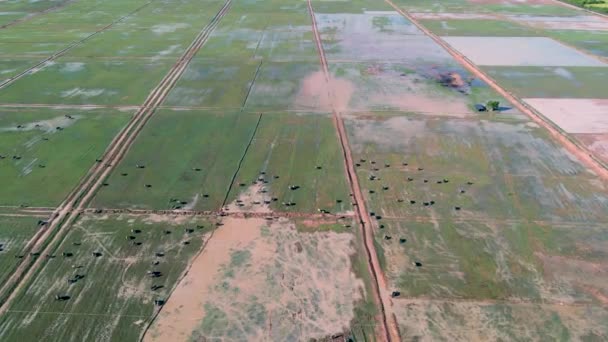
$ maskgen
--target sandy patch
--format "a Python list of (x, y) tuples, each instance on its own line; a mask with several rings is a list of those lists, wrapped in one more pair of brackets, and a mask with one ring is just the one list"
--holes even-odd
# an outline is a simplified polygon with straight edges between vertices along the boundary
[(243, 212), (266, 213), (270, 213), (271, 211), (269, 203), (270, 203), (272, 197), (268, 194), (266, 189), (260, 181), (251, 186), (244, 192), (240, 194), (237, 200), (227, 206), (227, 211), (232, 212)]
[(295, 101), (296, 106), (304, 108), (309, 107), (313, 104), (313, 107), (319, 110), (330, 112), (334, 109), (338, 111), (343, 111), (347, 110), (354, 90), (353, 84), (347, 80), (335, 78), (326, 79), (322, 71), (318, 71), (309, 75), (303, 80)]
[(575, 134), (576, 138), (583, 142), (584, 145), (592, 151), (595, 155), (601, 159), (606, 163), (608, 163), (608, 133), (604, 134)]
[(196, 258), (186, 278), (179, 284), (145, 338), (146, 341), (178, 341), (210, 339), (233, 340), (308, 340), (312, 338), (320, 338), (341, 332), (348, 327), (354, 316), (354, 303), (362, 294), (362, 282), (352, 274), (350, 267), (350, 255), (354, 253), (352, 234), (320, 233), (298, 233), (294, 225), (286, 220), (279, 222), (269, 223), (262, 219), (227, 218), (222, 226), (217, 229), (200, 256)]
[(602, 62), (546, 37), (442, 37), (443, 40), (462, 53), (474, 63), (478, 65), (505, 66), (608, 66)]
[(524, 99), (524, 101), (529, 104), (564, 130), (569, 133), (608, 133), (608, 100), (604, 99), (548, 99), (538, 98), (530, 99)]

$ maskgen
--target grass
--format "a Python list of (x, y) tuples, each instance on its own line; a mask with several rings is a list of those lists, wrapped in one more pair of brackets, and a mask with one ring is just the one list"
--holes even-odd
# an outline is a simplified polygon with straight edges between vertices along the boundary
[(257, 70), (260, 65), (257, 61), (239, 63), (233, 62), (225, 62), (220, 60), (212, 61), (206, 61), (194, 60), (188, 67), (168, 96), (164, 104), (170, 106), (180, 106), (226, 108), (239, 109), (244, 104)]
[(608, 14), (608, 3), (604, 0), (563, 0), (566, 2), (583, 8), (601, 13), (605, 13)]
[[(76, 185), (80, 179), (93, 164), (96, 158), (100, 157), (108, 144), (129, 118), (129, 114), (113, 111), (96, 111), (22, 109), (24, 110), (2, 110), (0, 117), (0, 154), (6, 158), (0, 160), (0, 186), (2, 190), (1, 205), (57, 206)], [(75, 119), (69, 120), (63, 115), (71, 115)], [(20, 158), (13, 160), (13, 155)], [(58, 131), (56, 127), (63, 127)]]
[(500, 85), (509, 90), (521, 98), (608, 98), (608, 94), (601, 88), (608, 74), (607, 68), (597, 67), (484, 67), (485, 71), (493, 78), (498, 81)]
[[(347, 123), (355, 161), (361, 165), (356, 169), (370, 210), (375, 218), (376, 237), (389, 279), (405, 296), (418, 297), (486, 299), (528, 298), (538, 301), (562, 281), (575, 300), (589, 297), (570, 280), (570, 268), (565, 268), (555, 280), (542, 277), (548, 256), (594, 263), (608, 256), (596, 248), (593, 240), (603, 241), (607, 235), (599, 228), (584, 228), (594, 223), (602, 226), (608, 206), (608, 192), (594, 187), (594, 180), (540, 130), (527, 126), (524, 121), (482, 120), (478, 123), (456, 119), (429, 119), (370, 117), (352, 118)], [(401, 137), (390, 141), (374, 136), (369, 132), (384, 132), (384, 136)], [(601, 286), (589, 272), (591, 286)], [(415, 260), (424, 265), (419, 268), (412, 265)], [(555, 223), (546, 226), (536, 220)], [(422, 204), (426, 202), (435, 201), (430, 207)], [(578, 235), (579, 229), (586, 231), (584, 235)], [(543, 151), (541, 156), (534, 151)]]
[[(76, 104), (125, 105), (141, 105), (150, 91), (170, 69), (172, 62), (88, 61), (83, 59), (71, 60), (62, 58), (18, 80), (0, 92), (0, 103), (19, 103)], [(50, 88), (49, 84), (54, 84)]]
[[(11, 274), (13, 270), (21, 260), (16, 256), (23, 255), (22, 250), (39, 228), (38, 222), (41, 218), (27, 217), (0, 217), (0, 242), (1, 246), (0, 257), (0, 266), (3, 270), (0, 274), (0, 283), (4, 284)], [(26, 255), (25, 258), (32, 258)]]
[[(104, 207), (152, 209), (171, 209), (176, 203), (170, 199), (186, 200), (188, 206), (198, 210), (216, 210), (220, 208), (240, 159), (252, 134), (258, 119), (258, 115), (247, 115), (236, 112), (221, 113), (200, 111), (178, 111), (162, 110), (155, 115), (140, 134), (128, 153), (107, 181), (108, 185), (102, 189), (95, 199), (93, 206)], [(137, 169), (136, 164), (145, 165), (145, 169)], [(150, 189), (144, 186), (150, 184)]]
[(552, 38), (566, 43), (580, 49), (585, 50), (588, 52), (599, 56), (608, 57), (608, 32), (602, 31), (586, 31), (564, 30), (548, 30), (544, 32)]
[(503, 36), (507, 37), (516, 36), (539, 36), (539, 31), (512, 22), (496, 20), (420, 20), (421, 24), (439, 36)]
[[(9, 312), (0, 319), (0, 337), (6, 341), (17, 341), (33, 334), (63, 341), (81, 341), (89, 338), (128, 341), (136, 340), (155, 312), (154, 299), (165, 299), (190, 260), (201, 247), (204, 233), (209, 231), (211, 224), (205, 221), (184, 221), (181, 225), (171, 221), (159, 222), (129, 216), (91, 217), (84, 216), (68, 234), (54, 253), (56, 257), (45, 261), (44, 266), (12, 304)], [(146, 272), (152, 269), (162, 272), (162, 277), (152, 279)], [(135, 235), (141, 246), (133, 246), (130, 240), (124, 238), (129, 235)], [(70, 285), (67, 280), (73, 278), (77, 273), (85, 277)], [(54, 299), (56, 294), (71, 296), (69, 300), (59, 301)], [(161, 289), (154, 291), (149, 288), (153, 285), (163, 285)], [(62, 257), (63, 252), (73, 253), (73, 257)], [(101, 252), (103, 256), (93, 257), (92, 252)], [(186, 227), (193, 228), (194, 232), (190, 234), (185, 231)], [(156, 257), (155, 252), (164, 252), (164, 257)], [(141, 233), (133, 234), (130, 229), (140, 229)], [(151, 266), (154, 260), (160, 261), (159, 266)], [(165, 234), (165, 230), (171, 230), (172, 234)], [(190, 241), (184, 246), (183, 241)]]
[[(260, 177), (268, 181), (267, 188), (269, 197), (277, 197), (277, 201), (270, 204), (272, 209), (281, 211), (312, 212), (322, 209), (335, 213), (351, 210), (349, 191), (346, 181), (342, 154), (331, 118), (327, 115), (317, 114), (304, 114), (300, 115), (279, 113), (275, 114), (264, 114), (254, 139), (248, 152), (236, 177), (236, 182), (248, 185)], [(246, 188), (235, 186), (229, 197), (229, 202), (236, 198), (238, 194)], [(294, 202), (295, 206), (284, 206), (282, 202)], [(291, 185), (300, 186), (295, 190), (290, 190)]]

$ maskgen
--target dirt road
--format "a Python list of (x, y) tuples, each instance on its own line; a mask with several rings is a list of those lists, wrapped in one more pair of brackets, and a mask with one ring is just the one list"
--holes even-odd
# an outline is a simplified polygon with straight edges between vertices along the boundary
[[(375, 251), (371, 220), (365, 206), (364, 197), (359, 184), (356, 173), (345, 126), (340, 112), (336, 110), (335, 105), (332, 100), (332, 115), (342, 149), (346, 173), (353, 198), (355, 209), (362, 235), (365, 251), (368, 261), (368, 266), (373, 279), (374, 294), (380, 309), (381, 315), (380, 331), (377, 331), (378, 337), (385, 341), (399, 341), (400, 339), (398, 327), (395, 318), (390, 312), (390, 300), (387, 295), (385, 279), (382, 272), (376, 251)], [(320, 35), (318, 31), (311, 0), (308, 0), (308, 7), (311, 19), (314, 38), (324, 76), (328, 84), (332, 82), (327, 61), (322, 45)], [(330, 93), (329, 98), (334, 99), (334, 95)], [(331, 92), (331, 87), (328, 87), (328, 91)]]

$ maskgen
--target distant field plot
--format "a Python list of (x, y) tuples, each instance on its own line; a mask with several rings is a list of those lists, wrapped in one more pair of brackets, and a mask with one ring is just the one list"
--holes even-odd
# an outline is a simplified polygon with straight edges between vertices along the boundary
[(557, 40), (584, 50), (599, 56), (608, 57), (608, 31), (576, 31), (554, 30), (547, 30), (546, 34)]
[(424, 216), (490, 218), (524, 218), (560, 221), (596, 222), (605, 220), (605, 212), (608, 208), (608, 192), (594, 181), (593, 175), (585, 171), (583, 166), (554, 142), (548, 139), (544, 131), (522, 119), (484, 120), (477, 122), (458, 120), (409, 118), (401, 116), (387, 117), (353, 118), (347, 122), (355, 159), (359, 164), (357, 172), (369, 204), (369, 209), (382, 217), (410, 217)]
[(505, 36), (509, 37), (514, 36), (539, 36), (538, 30), (531, 29), (525, 26), (508, 21), (492, 20), (485, 19), (463, 20), (422, 20), (421, 23), (427, 28), (437, 35), (442, 36), (485, 36), (498, 37)]
[(176, 289), (145, 336), (144, 341), (195, 340), (325, 340), (337, 335), (356, 340), (369, 340), (374, 331), (374, 312), (364, 258), (356, 249), (361, 246), (355, 235), (342, 229), (336, 231), (335, 224), (311, 221), (295, 222), (285, 219), (275, 220), (226, 218), (210, 240), (205, 249), (193, 262), (189, 273)]
[(489, 0), (481, 0), (476, 3), (482, 3), (479, 9), (481, 11), (485, 11), (508, 14), (519, 14), (543, 16), (561, 16), (565, 17), (570, 16), (579, 16), (585, 14), (581, 10), (570, 8), (559, 4), (555, 2), (550, 2), (546, 1), (539, 4), (537, 0), (534, 0), (523, 3), (517, 0), (510, 0), (505, 3), (501, 1)]
[(390, 10), (390, 7), (387, 3), (370, 0), (354, 0), (350, 1), (338, 0), (313, 0), (312, 3), (316, 13), (324, 13), (333, 14), (331, 13), (343, 14), (347, 13), (360, 14), (369, 11), (386, 11)]
[(260, 61), (243, 62), (239, 63), (219, 60), (215, 61), (205, 61), (195, 59), (189, 65), (175, 86), (169, 94), (163, 105), (171, 106), (210, 107), (241, 108), (244, 104), (257, 71), (260, 66)]
[(0, 205), (57, 206), (93, 164), (96, 158), (100, 157), (108, 144), (119, 130), (129, 120), (129, 114), (108, 110), (98, 111), (19, 109), (21, 110), (1, 110), (0, 121), (0, 195)]
[(247, 110), (252, 111), (260, 110), (265, 111), (271, 110), (282, 111), (289, 109), (309, 111), (330, 111), (330, 104), (325, 80), (318, 62), (303, 63), (275, 62), (267, 62), (262, 64), (249, 95), (246, 106)]
[(604, 66), (608, 65), (548, 38), (542, 37), (442, 37), (446, 42), (462, 53), (476, 64), (480, 65), (503, 66)]
[(563, 129), (569, 133), (608, 133), (608, 126), (608, 99), (575, 99), (559, 98), (553, 99), (533, 98), (523, 99), (525, 101)]
[[(238, 16), (229, 14), (224, 18), (207, 43), (205, 49), (198, 54), (197, 58), (206, 58), (228, 60), (244, 60), (252, 58), (262, 58), (266, 61), (305, 61), (318, 62), (318, 57), (313, 37), (309, 14), (305, 13), (281, 13), (273, 14), (271, 18), (266, 15), (257, 14), (239, 15)], [(262, 27), (258, 23), (265, 23)]]
[[(107, 180), (108, 185), (103, 188), (94, 200), (92, 206), (98, 207), (152, 209), (166, 209), (177, 208), (201, 210), (218, 210), (221, 206), (239, 162), (252, 135), (258, 119), (258, 115), (251, 115), (234, 112), (221, 113), (198, 111), (180, 111), (160, 110), (151, 120), (138, 137), (126, 156)], [(145, 167), (138, 169), (137, 165)]]
[[(33, 336), (52, 336), (52, 340), (69, 341), (82, 341), (90, 338), (126, 341), (136, 340), (151, 319), (156, 309), (154, 300), (165, 300), (189, 262), (200, 248), (212, 225), (209, 221), (179, 217), (84, 216), (70, 231), (60, 246), (52, 253), (56, 257), (46, 259), (43, 267), (0, 320), (0, 338), (9, 342)], [(56, 300), (55, 295), (68, 296), (67, 300)], [(158, 276), (151, 277), (150, 271), (158, 272)], [(71, 253), (68, 258), (63, 253)]]
[[(284, 211), (309, 212), (315, 213), (320, 209), (336, 213), (351, 210), (351, 201), (345, 175), (342, 153), (331, 117), (327, 114), (293, 114), (278, 113), (274, 114), (264, 114), (252, 143), (244, 159), (229, 199), (244, 198), (243, 205), (254, 210), (268, 200), (270, 209)], [(296, 189), (289, 188), (297, 185)], [(284, 203), (291, 203), (287, 207)]]
[(474, 340), (542, 340), (546, 339), (561, 340), (600, 341), (608, 338), (605, 322), (608, 318), (608, 314), (603, 307), (594, 305), (566, 306), (559, 304), (516, 304), (485, 302), (466, 302), (446, 300), (434, 301), (398, 299), (394, 301), (397, 319), (402, 337), (407, 339), (428, 338), (435, 341)]
[(608, 98), (608, 92), (605, 91), (603, 85), (608, 77), (608, 68), (598, 67), (498, 67), (484, 67), (483, 69), (503, 87), (514, 93), (521, 98)]
[(589, 15), (565, 16), (517, 15), (510, 15), (509, 19), (520, 22), (520, 23), (540, 29), (571, 30), (608, 30), (608, 19), (599, 16)]
[(0, 96), (0, 103), (13, 103), (34, 104), (38, 103), (57, 104), (84, 104), (141, 105), (150, 91), (162, 78), (171, 67), (174, 62), (112, 61), (90, 61), (82, 59), (73, 60), (64, 58), (47, 64), (44, 68), (33, 71), (1, 91)]
[(102, 57), (106, 56), (117, 57), (125, 56), (128, 57), (148, 57), (159, 58), (168, 57), (175, 59), (188, 47), (200, 29), (188, 24), (181, 24), (167, 25), (168, 28), (156, 28), (152, 27), (138, 28), (132, 28), (126, 24), (120, 24), (96, 36), (85, 43), (70, 51), (69, 57)]
[[(379, 62), (369, 62), (365, 63), (332, 63), (330, 68), (335, 78), (335, 84), (329, 85), (336, 95), (335, 100), (337, 109), (352, 111), (381, 110), (396, 110), (424, 114), (462, 117), (467, 116), (478, 115), (473, 106), (478, 103), (485, 103), (490, 100), (505, 101), (484, 83), (459, 66), (453, 63), (446, 63), (439, 65), (385, 63)], [(503, 113), (511, 113), (516, 111), (505, 106)]]
[(450, 58), (449, 54), (436, 44), (428, 37), (424, 36), (414, 25), (395, 12), (366, 12), (362, 14), (329, 14), (317, 13), (316, 18), (325, 53), (330, 61), (376, 61), (408, 63), (412, 63), (423, 60), (428, 63), (447, 62)]
[[(39, 218), (29, 217), (0, 217), (0, 267), (2, 267), (2, 272), (0, 272), (0, 283), (4, 284), (8, 277), (12, 274), (12, 270), (16, 267), (21, 260), (17, 256), (21, 255), (23, 249), (27, 243), (39, 228), (38, 223)], [(30, 256), (23, 256), (27, 258)]]

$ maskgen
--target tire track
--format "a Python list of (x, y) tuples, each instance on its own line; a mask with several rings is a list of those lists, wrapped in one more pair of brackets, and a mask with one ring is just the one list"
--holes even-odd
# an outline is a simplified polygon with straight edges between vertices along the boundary
[(511, 103), (519, 110), (528, 116), (535, 123), (547, 130), (550, 135), (554, 139), (575, 156), (590, 169), (594, 171), (598, 177), (604, 181), (608, 181), (608, 166), (599, 159), (590, 151), (558, 126), (533, 108), (503, 88), (465, 56), (453, 48), (448, 44), (421, 24), (411, 15), (390, 0), (383, 0), (388, 4), (405, 18), (411, 22), (428, 37), (438, 44), (456, 60), (460, 64), (493, 89)]
[[(28, 243), (30, 250), (37, 248), (40, 253), (50, 252), (62, 241), (64, 233), (83, 211), (102, 183), (126, 153), (143, 127), (166, 97), (186, 68), (193, 57), (207, 41), (211, 33), (217, 26), (222, 17), (226, 14), (231, 4), (231, 0), (227, 0), (208, 24), (203, 28), (184, 53), (150, 94), (140, 109), (109, 145), (104, 155), (89, 171), (53, 214), (46, 227), (40, 230)], [(2, 299), (0, 313), (4, 313), (21, 289), (28, 283), (43, 264), (43, 258), (38, 258), (31, 264), (23, 261), (11, 276), (0, 288)]]
[(71, 43), (63, 49), (56, 52), (43, 60), (23, 71), (7, 79), (0, 83), (0, 90), (5, 88), (24, 76), (25, 76), (34, 71), (44, 68), (47, 63), (56, 59), (64, 55), (72, 49), (84, 43), (90, 39), (110, 28), (116, 24), (121, 22), (133, 15), (142, 10), (155, 1), (156, 0), (151, 0), (141, 6), (94, 32), (80, 40)]
[(0, 29), (4, 29), (13, 26), (30, 20), (39, 16), (53, 12), (77, 1), (75, 0), (68, 0), (64, 2), (41, 11), (29, 13), (25, 16), (14, 20), (10, 22), (0, 26)]
[[(337, 132), (343, 155), (346, 173), (348, 181), (353, 197), (355, 212), (357, 218), (361, 229), (363, 243), (367, 257), (369, 270), (373, 279), (372, 286), (374, 290), (374, 295), (380, 309), (381, 315), (381, 339), (385, 341), (399, 341), (400, 338), (398, 329), (394, 315), (387, 315), (387, 310), (390, 309), (390, 302), (386, 295), (384, 295), (382, 290), (387, 288), (374, 245), (374, 237), (371, 228), (372, 226), (368, 211), (366, 209), (364, 199), (357, 177), (352, 156), (345, 126), (340, 112), (333, 108), (332, 113), (333, 122)], [(311, 0), (307, 0), (308, 9), (311, 19), (313, 34), (325, 80), (329, 85), (330, 81), (330, 74), (326, 57), (325, 56), (312, 5)], [(333, 99), (331, 92), (330, 99)], [(391, 316), (390, 320), (387, 316)]]

